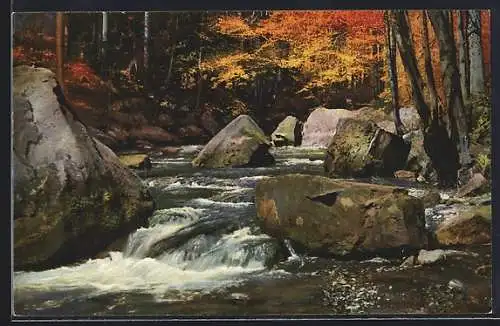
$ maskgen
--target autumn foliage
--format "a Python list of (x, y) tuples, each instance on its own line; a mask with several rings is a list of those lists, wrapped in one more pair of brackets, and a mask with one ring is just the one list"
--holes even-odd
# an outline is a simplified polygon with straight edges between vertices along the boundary
[(242, 17), (237, 15), (220, 17), (215, 27), (219, 33), (257, 44), (252, 51), (242, 50), (205, 62), (204, 69), (218, 72), (215, 82), (231, 86), (240, 79), (247, 80), (256, 74), (256, 70), (265, 66), (272, 66), (278, 69), (297, 71), (308, 81), (299, 92), (303, 92), (315, 88), (328, 87), (336, 83), (350, 83), (354, 78), (368, 74), (374, 63), (381, 58), (381, 48), (383, 41), (383, 11), (363, 11), (280, 11), (272, 12), (269, 17), (251, 25)]

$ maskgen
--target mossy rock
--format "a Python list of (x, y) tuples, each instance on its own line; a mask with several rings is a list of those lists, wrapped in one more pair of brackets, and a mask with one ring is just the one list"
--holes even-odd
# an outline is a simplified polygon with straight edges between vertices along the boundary
[(92, 257), (118, 238), (125, 236), (139, 227), (145, 226), (154, 208), (151, 196), (138, 177), (121, 163), (113, 151), (91, 136), (86, 127), (73, 112), (57, 84), (54, 74), (48, 69), (19, 66), (14, 69), (13, 95), (14, 131), (13, 149), (14, 165), (14, 269), (44, 269), (75, 262)]
[(380, 128), (374, 122), (348, 118), (339, 120), (337, 128), (328, 148), (324, 167), (328, 176), (333, 177), (358, 177), (381, 176), (392, 177), (395, 171), (400, 170), (406, 165), (406, 161), (410, 148), (399, 136), (388, 132)]
[(315, 255), (328, 256), (344, 256), (371, 253), (387, 253), (400, 254), (399, 249), (403, 247), (421, 248), (426, 244), (424, 206), (420, 199), (409, 196), (405, 190), (395, 187), (335, 180), (318, 176), (292, 174), (259, 180), (256, 189), (256, 203), (258, 220), (264, 232), (282, 239), (289, 239), (305, 252)]
[(436, 237), (438, 242), (442, 245), (463, 245), (482, 244), (491, 242), (492, 220), (492, 214), (491, 205), (485, 205), (483, 206), (475, 207), (459, 212), (458, 216), (446, 220), (440, 225), (436, 231)]
[(210, 140), (210, 141), (192, 162), (192, 165), (196, 167), (213, 168), (255, 166), (266, 166), (274, 163), (274, 158), (268, 151), (271, 145), (269, 138), (264, 133), (254, 120), (250, 117), (246, 115), (241, 115), (235, 119)]

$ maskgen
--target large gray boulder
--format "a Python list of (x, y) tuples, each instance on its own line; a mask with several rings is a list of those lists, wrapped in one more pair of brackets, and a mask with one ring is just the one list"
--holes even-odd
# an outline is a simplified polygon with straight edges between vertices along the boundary
[(395, 187), (343, 181), (318, 176), (295, 174), (261, 179), (256, 186), (256, 204), (258, 220), (265, 233), (281, 239), (290, 239), (296, 246), (311, 254), (324, 256), (335, 255), (341, 256), (371, 253), (383, 253), (401, 254), (400, 249), (407, 247), (422, 248), (426, 243), (424, 207), (420, 199), (409, 196), (405, 190)]
[(117, 157), (109, 148), (90, 136), (87, 129), (72, 112), (58, 86), (54, 75), (50, 70), (25, 66), (16, 66), (13, 71), (13, 130), (14, 208), (14, 269), (40, 269), (78, 261), (83, 258), (91, 257), (119, 238), (146, 224), (154, 206), (150, 195), (136, 175), (122, 165)]
[(213, 168), (230, 167), (263, 166), (273, 164), (275, 160), (273, 156), (268, 151), (271, 145), (271, 142), (254, 120), (247, 115), (240, 115), (231, 122), (223, 129), (213, 137), (192, 162), (192, 166), (199, 167)]
[(304, 124), (302, 132), (302, 146), (311, 146), (328, 147), (331, 141), (331, 139), (337, 128), (337, 124), (341, 118), (351, 118), (356, 116), (356, 112), (343, 109), (329, 109), (322, 107), (318, 107), (311, 113)]
[(395, 171), (403, 169), (406, 164), (406, 160), (410, 149), (409, 145), (405, 143), (401, 137), (386, 131), (377, 126), (374, 122), (348, 118), (346, 119), (341, 119), (338, 123), (336, 131), (332, 137), (327, 152), (324, 165), (326, 174), (331, 177), (356, 177), (383, 176), (392, 177)]
[(295, 117), (291, 116), (287, 116), (277, 127), (271, 135), (272, 142), (275, 147), (286, 146), (296, 146), (300, 145), (302, 138), (302, 129), (303, 123)]

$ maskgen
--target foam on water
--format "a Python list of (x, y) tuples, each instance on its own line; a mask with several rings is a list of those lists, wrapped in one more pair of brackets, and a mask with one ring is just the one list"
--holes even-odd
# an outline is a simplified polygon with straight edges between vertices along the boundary
[[(166, 262), (150, 258), (125, 257), (121, 252), (110, 252), (111, 258), (89, 260), (83, 264), (72, 267), (62, 267), (40, 272), (24, 272), (16, 273), (14, 280), (14, 287), (18, 292), (23, 290), (40, 291), (66, 291), (74, 289), (87, 289), (87, 296), (92, 296), (115, 292), (139, 292), (152, 294), (158, 300), (163, 300), (172, 295), (172, 290), (199, 290), (208, 291), (218, 288), (234, 285), (243, 280), (235, 276), (263, 270), (265, 266), (257, 264), (246, 267), (221, 265), (205, 270), (192, 270), (170, 265)], [(174, 296), (169, 299), (179, 299)]]
[(233, 190), (238, 189), (241, 187), (233, 186), (227, 186), (210, 184), (208, 185), (201, 184), (195, 181), (187, 183), (183, 183), (179, 181), (178, 181), (166, 186), (163, 190), (169, 191), (167, 190), (189, 189), (205, 189), (226, 190)]
[(321, 165), (323, 164), (323, 160), (311, 160), (307, 158), (289, 158), (291, 159), (287, 159), (281, 162), (280, 163), (287, 166), (292, 166), (304, 164), (309, 165)]
[(199, 205), (203, 207), (214, 207), (212, 206), (221, 207), (232, 207), (237, 208), (246, 207), (250, 206), (254, 204), (253, 202), (236, 202), (238, 203), (226, 202), (214, 201), (209, 199), (201, 198), (196, 198), (198, 199), (193, 199), (191, 202), (192, 204)]

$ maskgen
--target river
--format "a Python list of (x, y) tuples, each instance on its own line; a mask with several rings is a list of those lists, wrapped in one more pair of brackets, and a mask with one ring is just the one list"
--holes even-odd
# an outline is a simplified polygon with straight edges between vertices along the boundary
[[(409, 274), (396, 269), (400, 261), (343, 262), (297, 254), (289, 242), (281, 243), (261, 232), (255, 221), (254, 186), (260, 178), (289, 173), (323, 174), (322, 162), (324, 151), (317, 148), (286, 147), (272, 150), (277, 162), (272, 167), (225, 169), (199, 169), (191, 167), (191, 161), (202, 146), (184, 146), (176, 156), (153, 160), (153, 168), (148, 174), (140, 173), (155, 199), (156, 209), (147, 227), (138, 229), (130, 235), (122, 251), (110, 252), (108, 257), (83, 261), (77, 264), (38, 272), (20, 271), (14, 273), (14, 313), (23, 316), (96, 316), (119, 315), (175, 316), (180, 315), (200, 316), (285, 315), (346, 313), (430, 313), (426, 298), (444, 307), (433, 295), (420, 294), (405, 301), (401, 294), (410, 289), (392, 290), (407, 283), (400, 276)], [(453, 293), (437, 288), (446, 302), (452, 302), (452, 311), (487, 311), (489, 284), (482, 278), (467, 275), (467, 281), (478, 285), (480, 302), (463, 304)], [(421, 283), (410, 285), (415, 290), (446, 283), (454, 276), (464, 278), (463, 266), (459, 263), (449, 273), (434, 267), (411, 278)], [(344, 279), (346, 291), (328, 290), (326, 285)], [(489, 248), (477, 248), (484, 260), (489, 258)], [(349, 302), (338, 303), (331, 295), (347, 298)], [(375, 277), (385, 272), (387, 277)]]

